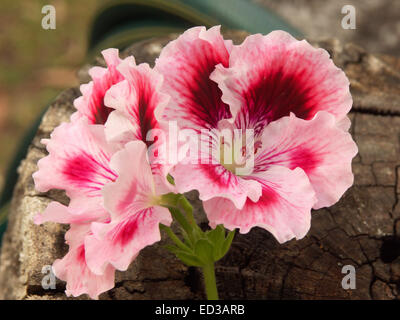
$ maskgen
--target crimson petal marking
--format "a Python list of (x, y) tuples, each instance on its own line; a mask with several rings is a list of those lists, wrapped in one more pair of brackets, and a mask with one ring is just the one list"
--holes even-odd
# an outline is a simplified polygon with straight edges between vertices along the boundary
[(104, 206), (110, 212), (113, 221), (118, 221), (128, 214), (143, 210), (151, 205), (152, 200), (156, 195), (154, 180), (148, 160), (146, 145), (141, 141), (135, 141), (127, 143), (124, 148), (115, 154), (110, 161), (110, 167), (119, 175), (115, 182), (109, 184), (103, 188)]
[(111, 157), (116, 152), (116, 147), (106, 142), (104, 131), (104, 127), (100, 125), (90, 125), (83, 119), (72, 123), (65, 123), (56, 128), (53, 132), (50, 140), (46, 141), (46, 145), (49, 155), (39, 161), (38, 166), (39, 170), (33, 174), (36, 188), (42, 192), (46, 192), (51, 189), (61, 189), (66, 190), (67, 194), (70, 198), (85, 195), (89, 197), (101, 197), (101, 190), (104, 185), (115, 180), (117, 176), (114, 171), (110, 169), (109, 164)]
[(163, 178), (157, 180), (157, 185), (165, 190), (169, 189), (170, 185), (166, 179), (170, 165), (167, 164), (167, 157), (165, 144), (167, 140), (164, 128), (165, 124), (159, 121), (160, 115), (168, 102), (170, 97), (160, 92), (160, 88), (163, 80), (162, 76), (150, 68), (148, 64), (143, 64), (136, 66), (133, 58), (128, 56), (118, 67), (125, 80), (112, 87), (107, 93), (105, 99), (106, 104), (116, 110), (111, 113), (105, 125), (105, 131), (108, 140), (114, 142), (124, 145), (131, 141), (140, 140), (144, 142), (149, 149), (150, 162), (152, 166), (153, 174)]
[(232, 230), (239, 227), (241, 233), (248, 233), (252, 227), (261, 227), (271, 232), (280, 243), (287, 241), (293, 238), (300, 239), (305, 236), (310, 227), (311, 213), (311, 209), (316, 200), (314, 192), (304, 171), (299, 168), (292, 170), (282, 167), (273, 167), (266, 171), (260, 174), (256, 174), (249, 178), (259, 182), (262, 186), (262, 194), (260, 198), (256, 203), (249, 198), (242, 209), (237, 209), (234, 205), (232, 201), (219, 197), (203, 202), (203, 205), (212, 228), (222, 223), (226, 228)]
[(112, 264), (117, 270), (125, 271), (143, 248), (161, 240), (159, 225), (161, 223), (166, 225), (170, 225), (172, 221), (169, 212), (166, 208), (158, 207), (151, 207), (140, 211), (130, 214), (118, 222), (111, 222), (110, 224), (94, 223), (92, 225), (93, 236), (88, 237), (85, 243), (87, 250), (87, 259), (91, 270), (98, 274), (102, 274), (108, 263)]
[(209, 79), (210, 75), (214, 70), (216, 65), (221, 64), (227, 67), (229, 62), (229, 55), (232, 45), (230, 41), (224, 41), (217, 26), (207, 30), (203, 27), (196, 27), (188, 30), (177, 39), (169, 43), (162, 51), (159, 58), (157, 59), (155, 69), (165, 76), (163, 88), (164, 92), (170, 95), (171, 99), (169, 104), (166, 108), (163, 117), (166, 120), (177, 120), (180, 127), (193, 129), (214, 128), (217, 126), (219, 120), (231, 117), (228, 105), (221, 100), (221, 92), (216, 83)]
[(141, 223), (143, 223), (143, 219), (146, 214), (150, 214), (152, 210), (146, 209), (137, 216), (132, 216), (124, 220), (113, 229), (110, 236), (112, 242), (117, 245), (124, 246), (132, 240), (135, 236)]
[[(104, 124), (108, 118), (109, 114), (114, 110), (108, 107), (104, 104), (104, 96), (108, 89), (113, 85), (123, 80), (122, 76), (117, 69), (117, 67), (121, 61), (119, 58), (117, 49), (107, 49), (102, 52), (107, 64), (107, 68), (98, 67), (94, 67), (89, 70), (89, 73), (93, 80), (87, 84), (82, 85), (81, 88), (82, 96), (78, 98), (74, 101), (74, 105), (78, 111), (78, 114), (83, 116), (92, 124)], [(74, 114), (73, 119), (78, 117)]]
[(97, 158), (93, 155), (89, 154), (85, 151), (79, 150), (82, 152), (80, 153), (69, 157), (70, 159), (62, 170), (62, 174), (66, 177), (67, 181), (78, 189), (87, 190), (91, 190), (95, 192), (99, 192), (107, 182), (115, 180), (116, 176), (108, 167), (110, 159), (104, 152), (100, 151)]
[[(109, 118), (109, 120), (106, 124), (106, 134), (115, 140), (119, 137), (122, 143), (126, 143), (133, 140), (141, 140), (147, 144), (148, 147), (153, 142), (147, 139), (150, 131), (160, 127), (158, 120), (156, 119), (157, 113), (161, 113), (168, 101), (168, 96), (160, 92), (160, 88), (163, 80), (161, 75), (150, 68), (148, 64), (144, 64), (136, 65), (133, 57), (127, 57), (117, 68), (126, 79), (112, 87), (107, 93), (105, 99), (106, 105), (117, 110), (114, 116)], [(131, 123), (119, 126), (119, 123), (127, 121), (122, 119), (123, 115)]]
[(211, 78), (218, 82), (223, 94), (222, 100), (230, 105), (232, 113), (236, 116), (236, 125), (240, 128), (254, 128), (257, 134), (261, 134), (262, 130), (267, 124), (291, 113), (302, 119), (312, 119), (318, 111), (327, 111), (333, 114), (338, 121), (342, 120), (351, 108), (352, 100), (349, 90), (349, 82), (343, 71), (336, 67), (325, 50), (314, 48), (304, 40), (299, 42), (284, 31), (274, 31), (266, 36), (259, 35), (252, 35), (246, 38), (242, 45), (233, 48), (230, 57), (230, 65), (228, 69), (219, 66)]
[(176, 187), (178, 192), (182, 193), (194, 190), (198, 190), (200, 195), (200, 199), (205, 201), (215, 197), (223, 197), (229, 199), (234, 203), (237, 208), (242, 208), (248, 196), (255, 201), (257, 201), (261, 194), (261, 186), (257, 181), (251, 180), (246, 180), (239, 177), (227, 170), (222, 165), (216, 164), (186, 164), (178, 163), (171, 172), (171, 173), (175, 180)]

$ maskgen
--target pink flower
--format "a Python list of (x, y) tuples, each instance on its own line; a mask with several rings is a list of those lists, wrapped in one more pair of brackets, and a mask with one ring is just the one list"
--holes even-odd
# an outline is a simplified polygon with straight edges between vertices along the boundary
[(206, 31), (204, 27), (194, 27), (183, 33), (178, 40), (172, 41), (164, 48), (156, 62), (155, 70), (164, 75), (163, 89), (171, 98), (163, 114), (163, 119), (171, 121), (179, 120), (178, 126), (183, 129), (187, 128), (200, 130), (204, 128), (215, 128), (219, 120), (232, 117), (229, 106), (221, 100), (221, 92), (216, 83), (210, 80), (210, 74), (215, 70), (215, 66), (220, 64), (226, 67), (229, 65), (229, 55), (232, 48), (232, 41), (225, 41), (220, 34), (219, 27), (214, 27)]
[(90, 233), (91, 223), (95, 221), (105, 222), (110, 220), (110, 215), (103, 206), (102, 189), (108, 183), (114, 181), (118, 175), (110, 168), (109, 163), (112, 155), (116, 152), (116, 148), (106, 142), (103, 125), (89, 125), (86, 120), (80, 118), (71, 123), (64, 123), (54, 130), (50, 139), (41, 141), (46, 144), (49, 155), (38, 162), (39, 169), (33, 176), (36, 188), (41, 192), (45, 192), (51, 189), (64, 189), (70, 200), (69, 206), (65, 206), (57, 202), (51, 202), (43, 213), (34, 216), (34, 223), (39, 224), (49, 221), (72, 225), (65, 236), (66, 242), (69, 246), (69, 251), (63, 259), (54, 261), (53, 269), (56, 276), (67, 283), (66, 294), (76, 296), (86, 293), (94, 299), (101, 293), (110, 289), (114, 286), (114, 275), (115, 269), (109, 264), (101, 275), (94, 274), (87, 266), (84, 240)]
[(167, 139), (165, 131), (165, 124), (159, 121), (160, 116), (169, 100), (168, 96), (159, 91), (163, 81), (163, 77), (158, 73), (151, 69), (147, 63), (136, 65), (134, 57), (131, 56), (125, 59), (117, 68), (124, 80), (113, 86), (106, 93), (104, 99), (106, 105), (111, 108), (116, 109), (110, 114), (105, 126), (105, 130), (107, 138), (110, 142), (118, 143), (122, 146), (131, 141), (141, 140), (149, 147), (149, 154), (151, 167), (156, 179), (156, 183), (159, 189), (162, 188), (166, 193), (170, 191), (172, 187), (166, 179), (170, 168), (167, 164), (165, 143)]
[[(249, 36), (240, 46), (233, 46), (224, 40), (215, 26), (207, 31), (203, 28), (191, 28), (164, 49), (154, 68), (165, 76), (163, 90), (172, 97), (162, 118), (177, 121), (181, 128), (212, 129), (209, 139), (212, 152), (208, 152), (209, 147), (201, 148), (196, 163), (179, 163), (171, 172), (179, 192), (186, 192), (193, 189), (198, 189), (211, 226), (222, 224), (229, 229), (238, 228), (244, 234), (256, 225), (268, 229), (281, 243), (290, 239), (304, 237), (310, 227), (311, 209), (333, 205), (353, 183), (351, 161), (358, 149), (347, 131), (349, 124), (347, 115), (352, 103), (348, 81), (344, 73), (333, 64), (325, 50), (314, 48), (305, 41), (298, 41), (283, 31), (275, 31), (266, 36), (258, 35)], [(242, 138), (229, 142), (216, 138), (215, 133), (224, 128), (233, 131), (253, 130), (254, 134), (250, 145)], [(220, 150), (226, 145), (231, 150), (231, 154), (241, 154), (245, 161), (234, 165), (224, 163)], [(254, 165), (249, 172), (237, 174), (250, 158), (254, 158)]]
[(71, 123), (64, 123), (54, 130), (50, 139), (42, 140), (50, 154), (38, 162), (38, 171), (33, 174), (36, 189), (41, 192), (46, 192), (52, 189), (65, 190), (67, 195), (71, 200), (68, 209), (56, 202), (52, 202), (43, 213), (35, 217), (35, 223), (41, 223), (48, 221), (63, 223), (79, 223), (105, 219), (109, 216), (107, 212), (103, 207), (102, 188), (108, 183), (116, 180), (117, 174), (110, 168), (109, 163), (112, 156), (118, 149), (116, 145), (110, 144), (106, 141), (103, 125), (90, 125), (83, 118)]
[(114, 110), (111, 114), (105, 126), (107, 135), (110, 140), (125, 143), (135, 140), (140, 140), (144, 142), (149, 146), (153, 141), (148, 139), (155, 137), (147, 136), (158, 129), (162, 128), (156, 116), (162, 112), (169, 99), (167, 95), (161, 93), (159, 89), (163, 81), (163, 77), (159, 74), (150, 68), (149, 64), (136, 65), (134, 57), (130, 56), (125, 59), (118, 67), (117, 69), (124, 78), (124, 80), (113, 86), (107, 91), (104, 97), (105, 104)]
[(168, 209), (158, 206), (161, 195), (156, 188), (153, 175), (147, 157), (146, 145), (141, 141), (135, 141), (127, 144), (124, 149), (119, 152), (111, 159), (110, 167), (120, 175), (115, 182), (108, 185), (103, 189), (105, 206), (111, 214), (111, 223), (92, 223), (93, 235), (86, 238), (85, 245), (87, 252), (87, 261), (92, 271), (98, 274), (103, 274), (109, 264), (113, 265), (116, 269), (124, 271), (143, 248), (160, 240), (159, 224), (170, 225), (172, 220)]
[[(157, 185), (157, 192), (170, 192), (170, 185), (166, 182), (167, 170), (165, 166), (156, 162), (163, 154), (158, 151), (164, 140), (153, 135), (154, 142), (145, 140), (148, 129), (159, 129), (159, 123), (155, 117), (158, 108), (162, 108), (167, 97), (156, 92), (163, 78), (145, 65), (136, 66), (132, 57), (122, 61), (118, 57), (118, 51), (114, 49), (102, 51), (109, 68), (94, 67), (90, 71), (93, 81), (82, 87), (83, 96), (74, 101), (78, 110), (71, 118), (71, 123), (63, 123), (53, 131), (50, 138), (42, 140), (50, 154), (38, 162), (38, 170), (33, 176), (37, 191), (46, 192), (53, 189), (65, 190), (70, 202), (67, 207), (57, 202), (51, 202), (43, 213), (35, 216), (34, 223), (39, 224), (49, 221), (72, 225), (66, 236), (66, 241), (69, 245), (69, 253), (61, 260), (57, 260), (53, 267), (57, 276), (61, 279), (67, 281), (67, 293), (76, 296), (87, 292), (92, 298), (113, 287), (114, 268), (108, 260), (120, 269), (127, 268), (129, 264), (142, 248), (160, 239), (159, 222), (170, 224), (169, 210), (161, 208), (146, 207), (148, 199), (141, 193), (149, 191), (149, 196), (155, 192), (155, 186), (149, 183), (155, 180)], [(122, 242), (117, 243), (113, 253), (96, 257), (97, 253), (90, 250), (100, 242), (107, 243), (100, 234), (104, 230), (118, 228), (125, 232)], [(120, 213), (121, 207), (116, 208), (112, 205), (112, 201), (124, 202), (130, 200), (130, 208), (142, 208), (137, 211)], [(137, 197), (126, 199), (133, 193), (125, 194), (125, 188), (137, 186), (129, 185), (133, 181), (145, 188), (137, 189)], [(145, 158), (147, 150), (146, 145), (137, 140), (144, 140), (153, 151), (151, 170)], [(134, 161), (121, 164), (121, 157), (125, 154), (130, 159), (139, 155)], [(122, 119), (129, 123), (128, 127), (113, 125), (114, 121), (118, 122)], [(119, 104), (112, 99), (115, 92), (119, 94)], [(133, 149), (134, 154), (129, 153), (138, 142), (139, 146)], [(128, 171), (140, 168), (144, 171)], [(128, 181), (125, 176), (134, 179)], [(119, 170), (122, 165), (125, 171)], [(74, 230), (82, 231), (77, 234)], [(110, 104), (105, 103), (108, 99)]]
[(54, 261), (53, 266), (53, 272), (58, 278), (66, 282), (66, 293), (69, 297), (71, 295), (76, 297), (86, 293), (93, 299), (97, 299), (98, 295), (113, 288), (115, 283), (114, 277), (115, 273), (115, 269), (109, 264), (101, 275), (94, 274), (88, 267), (86, 261), (86, 255), (84, 243), (85, 237), (90, 234), (90, 224), (72, 224), (65, 236), (66, 241), (69, 246), (69, 252), (61, 259)]
[(123, 80), (122, 76), (117, 69), (117, 67), (121, 62), (117, 49), (108, 49), (101, 52), (107, 64), (107, 68), (99, 67), (94, 67), (89, 70), (89, 74), (93, 80), (87, 84), (82, 84), (80, 88), (83, 95), (74, 100), (74, 105), (78, 111), (72, 115), (72, 119), (83, 117), (91, 124), (104, 124), (107, 120), (109, 115), (113, 110), (113, 109), (105, 105), (104, 100), (105, 93), (115, 84)]

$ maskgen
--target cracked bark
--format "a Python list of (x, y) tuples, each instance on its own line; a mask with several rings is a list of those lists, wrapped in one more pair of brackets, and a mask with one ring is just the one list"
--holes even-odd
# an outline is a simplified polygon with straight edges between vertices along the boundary
[[(386, 56), (375, 56), (352, 44), (343, 45), (333, 39), (317, 41), (312, 43), (328, 50), (336, 64), (344, 70), (350, 79), (354, 105), (351, 115), (352, 125), (351, 132), (359, 147), (359, 154), (353, 161), (355, 184), (334, 207), (313, 212), (311, 232), (303, 239), (279, 245), (267, 231), (257, 228), (245, 235), (237, 235), (228, 255), (215, 266), (221, 299), (400, 299), (400, 293), (400, 156), (400, 59)], [(35, 191), (31, 175), (37, 169), (36, 162), (47, 153), (39, 140), (47, 136), (61, 121), (67, 121), (73, 110), (72, 100), (80, 94), (76, 88), (64, 91), (49, 108), (32, 143), (27, 156), (19, 168), (20, 176), (12, 201), (9, 227), (5, 235), (0, 260), (0, 299), (65, 299), (63, 282), (57, 282), (57, 290), (44, 290), (41, 285), (42, 277), (42, 267), (63, 256), (67, 249), (63, 237), (67, 227), (49, 223), (42, 226), (32, 225), (32, 216), (43, 209), (52, 200), (69, 203), (64, 193), (57, 191), (42, 194)], [(204, 298), (200, 272), (194, 268), (187, 268), (161, 247), (166, 240), (145, 249), (126, 272), (118, 272), (114, 289), (102, 295), (101, 299), (197, 299)], [(153, 64), (161, 49), (172, 37), (146, 41), (135, 45), (128, 49), (125, 54), (134, 54), (138, 63), (145, 62)], [(342, 267), (348, 264), (356, 267), (356, 290), (344, 290), (341, 285), (343, 276)], [(205, 222), (204, 214), (195, 193), (190, 193), (199, 220)], [(247, 35), (242, 32), (232, 32), (228, 35), (239, 43)], [(79, 75), (82, 82), (87, 81), (87, 66), (80, 71)], [(95, 64), (105, 64), (101, 59), (96, 59)]]

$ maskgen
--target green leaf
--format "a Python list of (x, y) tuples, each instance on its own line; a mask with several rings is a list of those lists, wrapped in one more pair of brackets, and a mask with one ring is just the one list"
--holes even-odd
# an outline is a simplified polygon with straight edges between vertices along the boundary
[(194, 252), (197, 258), (205, 264), (208, 264), (213, 262), (213, 245), (209, 240), (205, 239), (200, 239), (195, 243)]
[(220, 259), (221, 252), (223, 244), (225, 240), (225, 230), (223, 226), (222, 225), (218, 225), (215, 229), (212, 230), (207, 232), (206, 235), (209, 241), (212, 243), (213, 247), (213, 257), (214, 261), (216, 261)]
[(184, 241), (183, 241), (185, 245), (191, 248), (192, 250), (193, 246), (193, 242), (186, 231), (182, 228), (180, 228), (180, 232), (182, 236)]
[(174, 179), (169, 173), (167, 176), (167, 180), (170, 184), (175, 185)]
[(229, 250), (231, 245), (234, 238), (235, 232), (235, 230), (231, 231), (230, 231), (223, 244), (221, 250), (221, 254), (219, 258), (220, 259), (226, 255)]
[(184, 212), (187, 219), (188, 219), (189, 223), (192, 227), (193, 234), (197, 237), (203, 234), (203, 233), (197, 223), (193, 215), (193, 208), (191, 204), (188, 200), (184, 195), (181, 195), (178, 200), (177, 207), (180, 210)]
[(193, 237), (192, 232), (193, 234), (193, 228), (179, 210), (175, 208), (169, 208), (169, 212), (170, 211), (172, 216), (180, 225), (183, 229), (184, 230), (185, 230), (191, 241), (193, 241)]
[(207, 237), (212, 243), (216, 244), (221, 242), (222, 243), (225, 239), (225, 230), (222, 225), (218, 225), (215, 229), (211, 230), (206, 233)]
[(176, 194), (171, 192), (172, 193), (165, 194), (161, 196), (160, 205), (167, 208), (174, 208), (176, 207), (179, 200), (180, 194)]
[(8, 211), (10, 206), (10, 202), (6, 203), (0, 210), (0, 225), (6, 222), (7, 221)]
[(182, 251), (181, 249), (175, 246), (171, 245), (166, 245), (163, 247), (172, 253), (176, 255), (178, 253)]
[(176, 257), (188, 266), (194, 266), (201, 267), (203, 264), (194, 254), (192, 251), (187, 250), (183, 250), (176, 246), (172, 245), (165, 245), (164, 247), (169, 251), (176, 255)]
[(177, 202), (178, 208), (179, 208), (183, 210), (185, 212), (191, 214), (193, 213), (193, 208), (191, 204), (184, 195), (180, 195), (178, 199), (178, 204)]
[(188, 266), (192, 266), (201, 267), (203, 264), (196, 256), (183, 251), (179, 251), (181, 252), (176, 253), (177, 258), (181, 260), (182, 262)]
[(167, 234), (171, 240), (175, 243), (176, 246), (182, 250), (191, 250), (191, 248), (190, 248), (177, 237), (170, 227), (168, 227), (162, 224), (159, 225), (160, 230), (162, 230), (167, 233)]

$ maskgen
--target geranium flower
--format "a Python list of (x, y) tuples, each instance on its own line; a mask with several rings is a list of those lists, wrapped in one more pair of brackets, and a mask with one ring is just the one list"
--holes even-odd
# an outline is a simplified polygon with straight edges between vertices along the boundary
[[(348, 81), (344, 73), (333, 64), (325, 50), (314, 48), (305, 41), (298, 41), (283, 31), (275, 31), (266, 36), (258, 35), (249, 36), (240, 46), (232, 46), (223, 39), (215, 26), (207, 31), (203, 28), (192, 28), (165, 47), (156, 63), (155, 69), (165, 76), (164, 91), (172, 97), (164, 112), (163, 118), (177, 121), (181, 128), (212, 129), (210, 136), (212, 153), (202, 148), (197, 157), (197, 163), (179, 163), (171, 172), (179, 192), (198, 190), (211, 226), (222, 224), (229, 229), (238, 228), (244, 234), (257, 225), (270, 231), (280, 243), (295, 237), (302, 238), (310, 229), (311, 207), (318, 208), (333, 205), (352, 184), (351, 160), (357, 152), (356, 146), (347, 130), (350, 124), (347, 116), (352, 104)], [(225, 164), (219, 152), (227, 142), (216, 139), (214, 132), (222, 128), (233, 130), (253, 130), (254, 136), (251, 147), (240, 141), (241, 153), (245, 150), (245, 158), (254, 157), (252, 172), (244, 174), (236, 174), (243, 164)], [(239, 153), (233, 149), (238, 141), (231, 141), (232, 154)]]
[(159, 223), (169, 226), (173, 220), (167, 208), (159, 206), (161, 193), (156, 188), (153, 175), (148, 161), (146, 145), (141, 141), (135, 141), (127, 144), (124, 149), (119, 152), (112, 158), (110, 166), (119, 176), (115, 182), (107, 185), (103, 190), (105, 206), (111, 214), (111, 223), (92, 223), (93, 235), (86, 238), (85, 245), (87, 252), (87, 261), (92, 271), (99, 274), (103, 274), (109, 264), (113, 265), (116, 269), (124, 271), (143, 248), (161, 240)]
[(107, 68), (99, 67), (97, 66), (93, 67), (89, 70), (89, 74), (93, 80), (86, 84), (81, 84), (80, 89), (82, 94), (83, 95), (74, 100), (74, 105), (77, 110), (72, 116), (72, 120), (83, 117), (91, 124), (104, 124), (107, 120), (109, 115), (113, 110), (113, 109), (105, 105), (104, 100), (105, 93), (115, 84), (123, 80), (122, 76), (117, 69), (118, 65), (122, 62), (117, 49), (108, 49), (101, 52), (107, 64)]
[(110, 168), (109, 163), (113, 154), (119, 150), (119, 146), (107, 142), (104, 131), (104, 127), (100, 125), (90, 125), (83, 118), (74, 122), (62, 124), (53, 131), (51, 138), (42, 140), (50, 154), (38, 161), (38, 171), (33, 174), (36, 189), (41, 192), (46, 192), (52, 189), (65, 190), (70, 202), (67, 211), (63, 205), (57, 202), (52, 202), (42, 214), (37, 215), (35, 219), (36, 223), (42, 223), (48, 221), (63, 223), (80, 223), (106, 219), (110, 217), (102, 204), (102, 189), (107, 183), (115, 181), (117, 174)]
[[(56, 128), (49, 139), (43, 139), (42, 143), (46, 145), (49, 155), (38, 162), (38, 170), (33, 176), (37, 190), (43, 192), (53, 189), (65, 190), (67, 195), (71, 200), (69, 207), (74, 219), (66, 223), (76, 223), (80, 219), (88, 221), (107, 215), (104, 211), (101, 190), (106, 184), (115, 180), (117, 176), (109, 167), (111, 156), (117, 151), (122, 149), (125, 143), (130, 141), (141, 140), (151, 147), (154, 141), (147, 141), (146, 132), (160, 127), (156, 117), (157, 110), (163, 110), (167, 96), (156, 92), (163, 78), (144, 64), (136, 67), (133, 56), (121, 61), (118, 56), (118, 49), (109, 49), (102, 52), (108, 64), (108, 68), (93, 67), (89, 72), (95, 80), (90, 83), (91, 95), (84, 95), (75, 100), (75, 105), (80, 107), (73, 117), (71, 123), (65, 123)], [(167, 172), (161, 160), (162, 153), (157, 154), (158, 148), (164, 140), (160, 138), (154, 146), (151, 160), (153, 172), (156, 176), (157, 181), (166, 181)], [(61, 204), (55, 202), (50, 204), (44, 213), (36, 218), (37, 222), (54, 221), (55, 217), (59, 218)], [(104, 115), (101, 125), (90, 121), (98, 119), (98, 114)], [(112, 98), (114, 93), (119, 94), (119, 102)], [(122, 125), (117, 125), (124, 121), (130, 123), (127, 128)], [(153, 157), (155, 152), (159, 158)], [(106, 99), (110, 104), (105, 105)], [(153, 140), (157, 137), (151, 136)]]
[(167, 139), (165, 127), (167, 125), (161, 121), (160, 116), (169, 100), (169, 96), (160, 92), (160, 88), (164, 78), (158, 73), (151, 69), (149, 65), (145, 63), (136, 66), (134, 57), (130, 56), (125, 59), (117, 68), (124, 80), (113, 86), (106, 93), (104, 99), (106, 106), (116, 110), (111, 112), (105, 126), (106, 137), (109, 141), (123, 145), (131, 141), (139, 140), (144, 142), (149, 149), (149, 159), (158, 189), (162, 188), (166, 193), (172, 190), (172, 185), (167, 181), (167, 177), (170, 166), (167, 161), (167, 150), (165, 146)]
[(108, 183), (116, 180), (117, 175), (109, 166), (110, 158), (118, 150), (106, 141), (103, 126), (99, 125), (90, 125), (82, 118), (70, 123), (64, 123), (54, 130), (50, 139), (42, 141), (46, 145), (49, 155), (39, 161), (38, 166), (39, 170), (33, 174), (36, 189), (43, 192), (53, 189), (64, 189), (70, 200), (69, 206), (65, 206), (57, 202), (51, 202), (43, 213), (37, 214), (33, 219), (37, 225), (48, 221), (72, 225), (64, 237), (69, 247), (69, 251), (63, 259), (54, 261), (53, 270), (58, 278), (67, 282), (66, 294), (76, 296), (86, 293), (95, 299), (101, 293), (110, 289), (114, 286), (114, 276), (115, 268), (109, 265), (105, 269), (102, 275), (96, 275), (87, 266), (85, 255), (84, 239), (90, 232), (91, 223), (95, 221), (106, 222), (110, 220), (110, 215), (104, 207), (101, 190)]
[(61, 259), (55, 260), (53, 264), (53, 271), (56, 277), (66, 282), (66, 292), (67, 296), (79, 296), (83, 294), (87, 294), (93, 299), (97, 299), (100, 294), (113, 288), (115, 284), (115, 269), (110, 264), (105, 268), (104, 272), (100, 275), (93, 273), (89, 268), (86, 262), (86, 255), (84, 243), (84, 238), (91, 233), (90, 228), (90, 224), (72, 224), (70, 228), (65, 235), (66, 242), (69, 246), (69, 252)]
[[(73, 114), (70, 123), (63, 123), (53, 131), (50, 138), (42, 140), (50, 154), (38, 162), (38, 171), (33, 174), (36, 189), (41, 192), (57, 189), (65, 190), (70, 202), (67, 207), (57, 202), (51, 202), (43, 213), (36, 215), (34, 219), (35, 223), (39, 224), (49, 221), (72, 225), (70, 230), (85, 230), (72, 242), (73, 231), (69, 231), (66, 236), (66, 241), (70, 247), (67, 255), (52, 266), (56, 274), (61, 279), (67, 281), (67, 293), (76, 296), (87, 292), (92, 298), (109, 289), (115, 268), (106, 262), (99, 266), (93, 265), (93, 270), (87, 267), (87, 261), (92, 261), (85, 244), (85, 238), (92, 236), (92, 223), (98, 237), (100, 223), (108, 227), (121, 226), (118, 222), (108, 209), (104, 204), (103, 190), (106, 185), (115, 181), (119, 174), (111, 166), (111, 157), (121, 151), (123, 155), (125, 144), (131, 141), (143, 140), (157, 155), (158, 147), (165, 141), (159, 138), (155, 143), (148, 141), (145, 133), (152, 128), (158, 128), (158, 122), (155, 117), (157, 108), (162, 108), (166, 96), (156, 92), (158, 82), (162, 81), (162, 77), (153, 72), (147, 65), (136, 66), (132, 57), (122, 61), (118, 58), (118, 51), (114, 49), (102, 51), (109, 68), (94, 67), (89, 72), (93, 78), (92, 82), (81, 87), (83, 96), (74, 101), (78, 111)], [(160, 238), (159, 224), (156, 220), (160, 211), (149, 208), (140, 212), (137, 222), (144, 221), (149, 223), (141, 226), (130, 244), (136, 248), (136, 253), (147, 244)], [(161, 187), (156, 189), (170, 192), (170, 186), (166, 180), (167, 172), (162, 164), (155, 161), (159, 158), (153, 156), (152, 169), (151, 174)], [(121, 126), (113, 129), (113, 120), (109, 121), (109, 117), (120, 120), (125, 115), (124, 111), (129, 112), (129, 130), (135, 127), (135, 134), (131, 134)], [(129, 92), (121, 91), (121, 99), (125, 98), (129, 109), (113, 110), (125, 105), (113, 103), (112, 93), (121, 89)], [(130, 254), (122, 256), (121, 251), (116, 251), (110, 259), (118, 257), (130, 262)], [(126, 193), (122, 192), (113, 194), (114, 200), (125, 201)], [(159, 219), (168, 224), (168, 217), (163, 216)], [(126, 76), (126, 80), (118, 70), (119, 66)], [(106, 97), (111, 101), (109, 105), (105, 105)], [(140, 183), (141, 176), (137, 176), (135, 182)], [(139, 103), (134, 104), (133, 93)], [(125, 222), (132, 232), (132, 224)], [(105, 123), (111, 124), (106, 130)], [(105, 284), (96, 283), (104, 280)], [(113, 86), (121, 82), (121, 86)], [(139, 160), (144, 161), (143, 156)], [(145, 180), (142, 184), (147, 185)]]
[(186, 31), (176, 40), (171, 42), (164, 47), (159, 57), (156, 61), (155, 70), (164, 76), (163, 89), (171, 98), (162, 116), (163, 121), (179, 121), (178, 124), (181, 129), (194, 129), (199, 131), (205, 128), (215, 128), (219, 120), (232, 117), (228, 105), (221, 100), (221, 91), (216, 83), (210, 80), (210, 75), (218, 64), (228, 67), (229, 63), (229, 56), (233, 45), (231, 40), (224, 40), (220, 34), (219, 27), (214, 27), (206, 31), (204, 27), (195, 27)]

